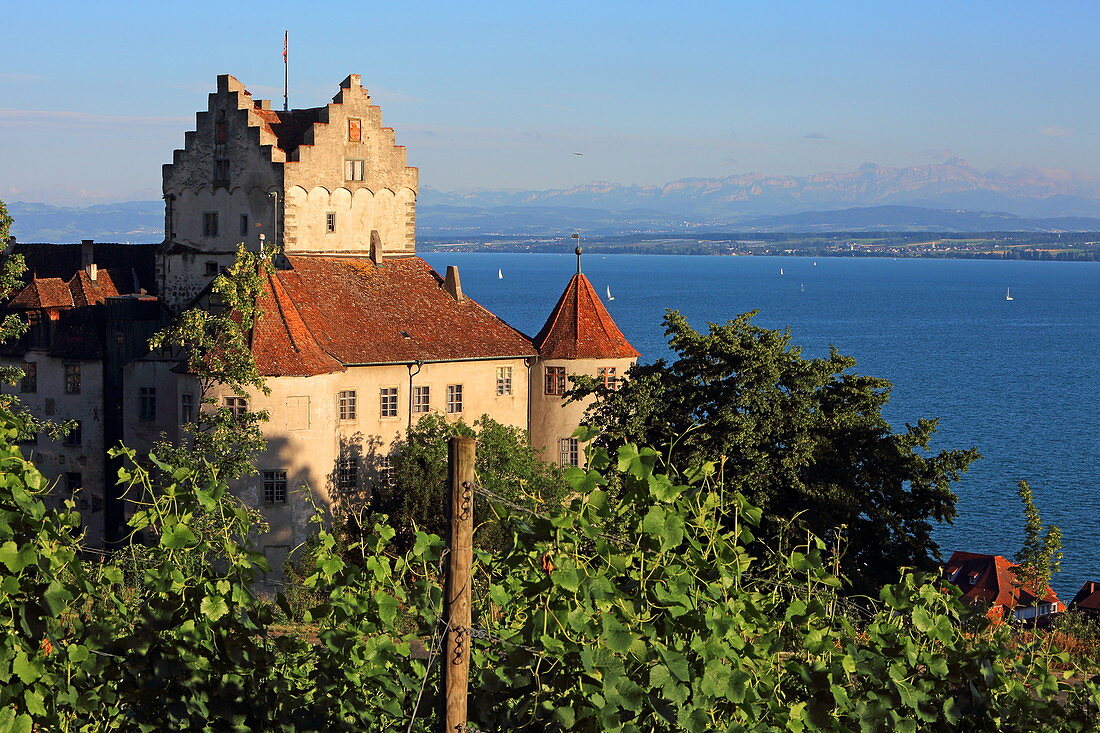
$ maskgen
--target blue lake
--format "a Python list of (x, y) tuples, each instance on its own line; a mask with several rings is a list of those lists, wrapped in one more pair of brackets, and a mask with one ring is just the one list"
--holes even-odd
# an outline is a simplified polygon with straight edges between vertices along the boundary
[[(681, 310), (697, 329), (753, 309), (760, 311), (756, 324), (773, 328), (791, 327), (793, 342), (814, 357), (826, 353), (830, 344), (858, 360), (857, 372), (888, 378), (895, 386), (886, 414), (896, 428), (922, 417), (941, 417), (934, 448), (978, 446), (983, 456), (955, 488), (959, 498), (956, 522), (938, 528), (937, 538), (945, 555), (955, 549), (1011, 555), (1021, 546), (1023, 521), (1014, 483), (1021, 478), (1030, 481), (1045, 521), (1059, 524), (1064, 533), (1065, 561), (1053, 585), (1066, 602), (1084, 580), (1100, 580), (1100, 434), (1097, 430), (1100, 383), (1100, 263), (844, 258), (642, 256), (585, 254), (583, 269), (603, 297), (608, 285), (616, 299), (605, 303), (622, 330), (647, 361), (669, 354), (659, 322), (666, 307)], [(527, 334), (536, 334), (576, 267), (573, 254), (425, 254), (425, 259), (442, 272), (448, 264), (459, 265), (465, 292)], [(1010, 286), (1013, 300), (1004, 298)]]

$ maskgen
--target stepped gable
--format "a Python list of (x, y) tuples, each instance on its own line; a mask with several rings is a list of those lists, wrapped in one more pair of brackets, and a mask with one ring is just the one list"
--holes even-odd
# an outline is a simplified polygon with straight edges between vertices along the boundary
[(331, 373), (352, 365), (404, 363), (536, 356), (529, 339), (468, 297), (457, 300), (443, 288), (443, 279), (419, 257), (386, 258), (378, 265), (367, 258), (287, 255), (290, 269), (280, 269), (268, 278), (260, 303), (264, 312), (253, 329), (252, 348), (263, 375), (303, 375)]
[(638, 358), (640, 355), (625, 338), (606, 309), (587, 277), (578, 272), (571, 280), (534, 342), (542, 359), (589, 359)]

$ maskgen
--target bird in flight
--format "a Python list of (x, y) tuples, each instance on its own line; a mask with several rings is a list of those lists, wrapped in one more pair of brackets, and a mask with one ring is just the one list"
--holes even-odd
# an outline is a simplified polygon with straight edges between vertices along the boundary
[(584, 154), (579, 152), (574, 152), (573, 154), (578, 156), (582, 156)]

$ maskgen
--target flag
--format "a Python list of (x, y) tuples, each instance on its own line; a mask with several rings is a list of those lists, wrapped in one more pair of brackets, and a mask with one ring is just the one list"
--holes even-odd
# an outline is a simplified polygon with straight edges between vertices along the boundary
[(285, 64), (287, 62), (288, 42), (288, 31), (284, 31), (284, 42), (282, 56)]

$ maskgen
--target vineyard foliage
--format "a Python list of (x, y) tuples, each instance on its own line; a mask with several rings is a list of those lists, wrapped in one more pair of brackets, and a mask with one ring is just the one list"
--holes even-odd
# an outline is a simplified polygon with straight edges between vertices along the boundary
[[(532, 512), (481, 496), (480, 517), (506, 519), (512, 537), (497, 551), (479, 550), (475, 561), (475, 648), (471, 701), (472, 723), (482, 731), (1035, 730), (1095, 730), (1100, 688), (1044, 641), (1009, 643), (1009, 633), (968, 612), (933, 579), (910, 574), (884, 590), (869, 612), (836, 596), (840, 581), (824, 543), (809, 534), (798, 550), (766, 558), (750, 555), (761, 513), (740, 494), (721, 491), (708, 463), (676, 482), (662, 469), (657, 452), (626, 444), (613, 456), (594, 450), (589, 469), (566, 472), (574, 497), (566, 508)], [(12, 414), (0, 411), (0, 733), (56, 730), (431, 731), (440, 639), (439, 567), (446, 553), (439, 537), (419, 532), (407, 552), (394, 550), (394, 530), (383, 521), (343, 551), (322, 521), (300, 577), (311, 601), (298, 628), (285, 625), (284, 599), (258, 596), (256, 580), (270, 568), (249, 545), (253, 517), (209, 469), (171, 466), (150, 455), (151, 469), (124, 450), (123, 480), (136, 507), (130, 526), (144, 542), (105, 558), (83, 550), (74, 506), (47, 507), (43, 478), (12, 444), (21, 426)], [(173, 480), (154, 484), (149, 469)]]

